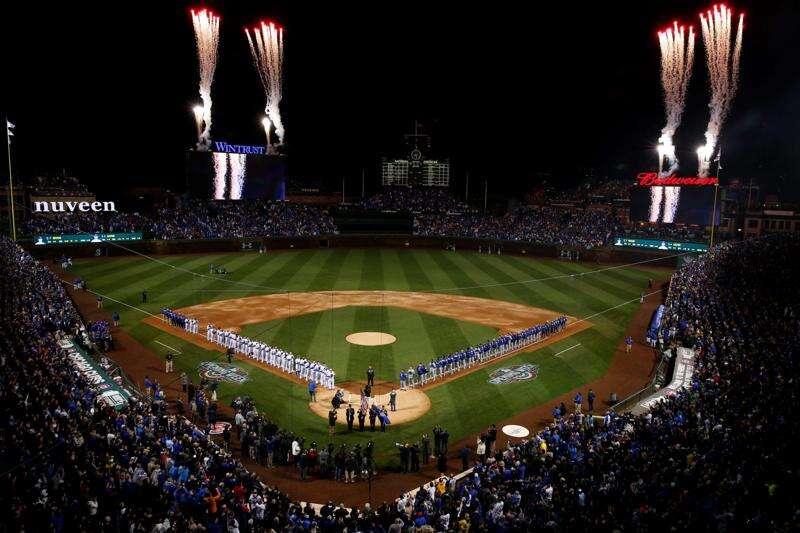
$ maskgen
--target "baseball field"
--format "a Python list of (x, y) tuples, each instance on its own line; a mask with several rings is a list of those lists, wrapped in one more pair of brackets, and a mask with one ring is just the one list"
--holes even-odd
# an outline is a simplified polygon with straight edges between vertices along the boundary
[[(332, 441), (352, 444), (375, 439), (378, 460), (387, 465), (395, 462), (395, 442), (415, 440), (438, 424), (448, 429), (452, 443), (597, 379), (606, 372), (650, 279), (661, 281), (671, 272), (655, 263), (616, 267), (526, 257), (429, 250), (365, 249), (322, 249), (259, 254), (255, 253), (105, 258), (76, 261), (70, 274), (84, 278), (91, 290), (106, 296), (103, 310), (121, 314), (120, 327), (150, 351), (162, 357), (169, 351), (176, 353), (174, 381), (183, 370), (197, 383), (201, 367), (228, 374), (219, 387), (219, 401), (227, 405), (236, 396), (250, 395), (264, 414), (311, 442), (328, 443), (326, 414), (330, 397), (321, 393), (317, 406), (310, 405), (306, 383), (239, 356), (229, 369), (221, 348), (205, 343), (204, 324), (209, 322), (325, 363), (335, 370), (337, 385), (355, 394), (365, 381), (368, 364), (375, 368), (378, 394), (398, 385), (400, 370), (562, 314), (570, 317), (570, 325), (557, 337), (471, 371), (398, 397), (398, 411), (386, 433), (349, 433), (340, 425)], [(176, 330), (154, 318), (164, 306), (201, 320), (201, 336)], [(373, 332), (366, 345), (347, 341), (349, 334)], [(227, 268), (227, 276), (209, 273), (211, 264)], [(142, 291), (147, 291), (147, 303), (142, 303)]]

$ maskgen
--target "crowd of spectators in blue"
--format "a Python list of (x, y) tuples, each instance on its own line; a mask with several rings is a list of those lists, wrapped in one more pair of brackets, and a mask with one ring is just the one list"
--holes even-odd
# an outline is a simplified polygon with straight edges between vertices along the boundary
[(469, 213), (477, 211), (458, 199), (450, 193), (448, 189), (435, 187), (416, 188), (404, 187), (386, 187), (382, 191), (359, 203), (356, 207), (369, 210), (403, 212), (418, 214), (433, 213)]
[(161, 239), (201, 239), (282, 236), (290, 237), (328, 235), (336, 232), (332, 219), (324, 211), (314, 206), (278, 201), (255, 200), (219, 201), (183, 200), (179, 207), (159, 209), (152, 213), (102, 212), (76, 212), (60, 214), (33, 214), (25, 219), (22, 232), (27, 235), (111, 232), (143, 232), (146, 237)]
[(56, 341), (68, 335), (82, 341), (83, 322), (57, 277), (6, 237), (0, 239), (0, 434), (0, 463), (5, 489), (0, 493), (1, 529), (5, 531), (140, 531), (151, 532), (184, 531), (254, 531), (279, 530), (303, 510), (278, 491), (263, 485), (234, 458), (211, 441), (207, 433), (178, 416), (167, 414), (165, 401), (134, 400), (117, 410), (99, 401), (99, 389), (72, 365)]
[(483, 239), (529, 242), (535, 244), (555, 245), (584, 248), (602, 247), (614, 234), (620, 225), (611, 212), (604, 210), (567, 209), (547, 206), (523, 206), (511, 213), (498, 217), (488, 214), (471, 213), (462, 215), (442, 214), (421, 215), (414, 218), (414, 233), (418, 235), (433, 236), (465, 237)]

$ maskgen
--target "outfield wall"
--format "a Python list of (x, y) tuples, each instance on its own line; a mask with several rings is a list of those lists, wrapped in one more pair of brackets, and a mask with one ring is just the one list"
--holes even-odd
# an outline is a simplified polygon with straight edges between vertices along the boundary
[[(57, 259), (64, 255), (74, 258), (95, 256), (99, 257), (133, 255), (137, 253), (149, 255), (230, 253), (243, 251), (243, 245), (250, 245), (249, 251), (256, 254), (260, 245), (266, 245), (268, 251), (299, 249), (339, 248), (394, 248), (441, 249), (452, 245), (458, 250), (468, 250), (477, 251), (479, 247), (500, 246), (504, 254), (540, 257), (559, 258), (562, 250), (579, 251), (581, 262), (610, 263), (632, 263), (676, 254), (670, 252), (651, 250), (624, 249), (608, 247), (587, 250), (565, 247), (539, 245), (515, 241), (502, 241), (487, 239), (456, 238), (398, 235), (353, 234), (312, 237), (282, 237), (194, 240), (151, 240), (101, 244), (91, 243), (63, 245), (35, 246), (32, 241), (19, 243), (34, 256), (40, 259)], [(659, 266), (678, 267), (678, 257), (672, 257), (659, 262)]]

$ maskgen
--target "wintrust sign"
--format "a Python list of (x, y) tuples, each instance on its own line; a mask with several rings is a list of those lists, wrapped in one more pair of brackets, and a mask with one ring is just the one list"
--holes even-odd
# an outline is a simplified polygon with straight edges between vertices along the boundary
[(77, 211), (82, 212), (112, 212), (116, 211), (115, 203), (111, 201), (54, 201), (33, 201), (33, 211), (36, 212), (52, 213), (73, 212)]

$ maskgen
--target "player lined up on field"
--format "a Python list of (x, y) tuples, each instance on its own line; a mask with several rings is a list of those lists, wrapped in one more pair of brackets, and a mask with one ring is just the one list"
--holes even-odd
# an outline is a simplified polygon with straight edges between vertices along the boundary
[[(335, 381), (335, 372), (325, 364), (297, 356), (285, 350), (257, 341), (227, 330), (216, 328), (211, 324), (206, 325), (206, 340), (247, 356), (255, 360), (280, 369), (284, 372), (296, 375), (306, 381), (313, 381), (318, 384), (329, 389), (333, 389)], [(184, 329), (192, 333), (198, 333), (199, 320), (189, 318), (168, 309), (162, 309), (162, 313), (170, 324)]]
[(509, 333), (480, 344), (431, 361), (427, 370), (422, 364), (418, 365), (416, 377), (411, 369), (401, 374), (401, 386), (406, 387), (425, 383), (494, 358), (500, 357), (538, 342), (563, 330), (567, 324), (567, 316), (561, 316), (545, 323), (536, 325), (521, 331)]

